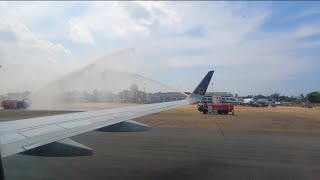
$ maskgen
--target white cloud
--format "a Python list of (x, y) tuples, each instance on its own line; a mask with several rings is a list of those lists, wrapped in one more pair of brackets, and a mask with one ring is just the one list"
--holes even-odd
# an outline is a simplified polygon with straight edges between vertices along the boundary
[[(7, 3), (0, 3), (0, 7), (9, 6), (0, 10), (0, 18), (5, 17), (0, 23), (0, 33), (2, 28), (14, 33), (17, 43), (7, 42), (1, 44), (0, 57), (12, 58), (14, 53), (25, 54), (32, 53), (32, 57), (47, 57), (48, 61), (57, 63), (70, 62), (68, 57), (73, 59), (84, 54), (90, 57), (116, 47), (136, 47), (137, 57), (120, 58), (121, 62), (114, 59), (107, 65), (128, 70), (132, 70), (153, 76), (154, 72), (162, 72), (168, 69), (216, 67), (221, 70), (236, 69), (237, 73), (224, 73), (224, 78), (231, 79), (229, 83), (220, 84), (221, 87), (227, 87), (233, 84), (236, 89), (240, 83), (235, 80), (234, 76), (242, 80), (249, 78), (256, 82), (272, 80), (286, 80), (295, 78), (316, 65), (308, 57), (303, 59), (297, 56), (300, 50), (310, 48), (319, 47), (319, 42), (302, 41), (303, 38), (320, 34), (318, 27), (307, 22), (303, 25), (284, 32), (261, 32), (262, 25), (273, 15), (273, 11), (261, 3), (253, 8), (248, 8), (249, 2), (234, 3), (226, 2), (139, 2), (78, 2), (73, 4), (69, 3), (29, 3), (8, 5)], [(50, 27), (60, 27), (52, 30), (48, 27), (45, 31), (40, 28), (44, 20), (52, 19), (56, 19), (46, 25)], [(95, 46), (87, 46), (86, 51), (78, 50), (78, 44), (95, 44)], [(318, 13), (314, 10), (299, 16), (300, 19)], [(85, 6), (85, 10), (75, 8), (71, 10), (70, 5), (80, 5)], [(272, 68), (272, 73), (260, 73), (268, 68)], [(283, 71), (282, 66), (287, 66), (290, 72)], [(162, 81), (171, 80), (164, 74)], [(193, 82), (189, 82), (188, 86), (192, 89)], [(18, 10), (14, 12), (9, 7), (14, 7)], [(62, 43), (69, 41), (77, 42), (73, 43)], [(69, 49), (74, 49), (73, 55)], [(201, 31), (197, 36), (197, 30)]]
[[(4, 29), (9, 32), (12, 32), (15, 36), (14, 42), (9, 42), (11, 43), (15, 43), (15, 45), (19, 48), (21, 48), (39, 50), (43, 52), (49, 53), (50, 55), (54, 55), (59, 54), (63, 56), (69, 56), (71, 55), (71, 51), (67, 49), (62, 45), (58, 43), (54, 43), (45, 39), (42, 38), (38, 35), (30, 31), (30, 29), (25, 25), (17, 20), (8, 20), (2, 19), (0, 18), (2, 20), (0, 23), (0, 29)], [(9, 52), (14, 54), (14, 51)]]
[(297, 29), (293, 32), (293, 36), (295, 36), (297, 38), (303, 38), (315, 35), (320, 35), (320, 26), (309, 25), (306, 25), (302, 26)]
[[(72, 55), (71, 51), (58, 42), (54, 42), (49, 40), (40, 34), (32, 30), (24, 17), (23, 19), (19, 11), (13, 11), (13, 7), (11, 3), (0, 4), (0, 5), (0, 33), (7, 33), (3, 35), (10, 34), (11, 37), (4, 40), (0, 39), (0, 63), (2, 66), (0, 80), (2, 85), (0, 89), (0, 93), (8, 91), (17, 91), (32, 90), (37, 87), (40, 87), (49, 80), (54, 78), (57, 74), (67, 70), (62, 66), (58, 65), (57, 60), (64, 60), (71, 57)], [(27, 21), (31, 20), (31, 18)]]
[(119, 1), (118, 6), (111, 2), (96, 2), (93, 6), (90, 13), (85, 16), (81, 18), (81, 22), (87, 25), (87, 27), (102, 35), (103, 37), (108, 38), (120, 37), (125, 38), (123, 37), (141, 36), (145, 36), (149, 35), (150, 31), (147, 27), (131, 18), (126, 10), (125, 10)]
[(169, 29), (175, 26), (180, 22), (180, 18), (177, 13), (169, 8), (167, 4), (163, 2), (116, 2), (118, 3), (110, 2), (96, 2), (90, 6), (90, 11), (91, 12), (78, 19), (81, 21), (82, 25), (100, 34), (107, 39), (110, 38), (125, 38), (148, 37), (154, 29), (155, 26), (159, 28)]
[(94, 44), (94, 39), (90, 32), (88, 27), (83, 23), (77, 19), (75, 18), (71, 18), (69, 21), (69, 31), (70, 37), (73, 42), (87, 44)]
[(178, 14), (174, 11), (170, 9), (169, 8), (165, 3), (165, 2), (156, 1), (150, 2), (152, 1), (136, 1), (132, 3), (135, 3), (143, 8), (147, 11), (149, 12), (150, 16), (149, 18), (144, 18), (145, 22), (150, 25), (155, 23), (159, 23), (162, 26), (167, 27), (180, 23), (181, 20)]
[[(24, 21), (23, 16), (16, 11), (11, 10), (17, 6), (15, 5), (11, 6), (5, 3), (0, 6), (0, 30), (5, 30), (14, 34), (15, 38), (11, 43), (15, 43), (16, 46), (20, 48), (24, 48), (38, 50), (51, 54), (59, 54), (63, 56), (71, 56), (71, 51), (63, 46), (62, 44), (53, 42), (32, 31)], [(33, 5), (31, 9), (36, 9)], [(10, 52), (13, 53), (15, 52)]]

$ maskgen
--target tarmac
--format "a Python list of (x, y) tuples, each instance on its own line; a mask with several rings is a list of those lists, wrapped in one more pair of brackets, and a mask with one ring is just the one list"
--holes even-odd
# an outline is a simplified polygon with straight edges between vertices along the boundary
[[(7, 179), (109, 179), (113, 180), (128, 179), (182, 179), (186, 180), (193, 179), (199, 180), (214, 179), (262, 179), (277, 179), (281, 180), (292, 179), (320, 179), (320, 145), (319, 140), (320, 130), (319, 126), (320, 122), (319, 117), (320, 110), (312, 110), (300, 108), (236, 108), (236, 115), (203, 115), (196, 111), (194, 105), (138, 118), (137, 121), (150, 124), (153, 130), (144, 132), (112, 133), (93, 131), (73, 137), (72, 139), (95, 150), (93, 156), (83, 157), (42, 157), (22, 155), (18, 154), (3, 159)], [(0, 121), (8, 120), (4, 113), (0, 111)], [(35, 112), (33, 116), (42, 116), (48, 112)], [(16, 114), (25, 114), (22, 112), (16, 112)], [(19, 119), (19, 115), (14, 117)]]

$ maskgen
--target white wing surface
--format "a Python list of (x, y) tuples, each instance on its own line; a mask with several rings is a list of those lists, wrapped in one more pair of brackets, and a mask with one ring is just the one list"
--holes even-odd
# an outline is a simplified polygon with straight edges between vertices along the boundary
[[(129, 120), (143, 116), (175, 108), (200, 101), (205, 93), (214, 71), (209, 71), (205, 77), (190, 96), (185, 100), (170, 102), (159, 103), (112, 109), (75, 113), (51, 116), (10, 121), (4, 122), (0, 122), (0, 145), (2, 158), (23, 152), (27, 152), (40, 147), (48, 147), (41, 150), (44, 151), (53, 151), (54, 148), (53, 143), (58, 142), (60, 145), (58, 149), (65, 152), (65, 148), (61, 148), (61, 144), (80, 149), (90, 149), (67, 138), (93, 130), (106, 128), (112, 131), (128, 131), (128, 125), (130, 125), (131, 130), (135, 131), (140, 129), (136, 127), (148, 127), (144, 125)], [(111, 126), (114, 129), (110, 129)]]

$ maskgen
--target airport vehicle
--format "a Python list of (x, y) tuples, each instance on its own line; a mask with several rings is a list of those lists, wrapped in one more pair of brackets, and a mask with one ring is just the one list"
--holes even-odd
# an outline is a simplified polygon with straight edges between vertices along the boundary
[(312, 108), (312, 105), (308, 103), (307, 102), (304, 106), (304, 108)]
[(70, 156), (83, 156), (92, 155), (92, 149), (69, 139), (70, 137), (94, 130), (106, 132), (128, 132), (145, 131), (150, 129), (149, 126), (133, 121), (131, 119), (171, 109), (201, 101), (207, 89), (212, 77), (214, 71), (209, 71), (200, 83), (190, 95), (187, 99), (177, 101), (140, 105), (122, 108), (118, 108), (94, 111), (82, 112), (68, 114), (34, 118), (11, 121), (4, 122), (0, 122), (0, 135), (1, 139), (0, 143), (1, 155), (4, 158), (19, 153), (42, 156), (53, 156), (57, 157)]
[(2, 100), (1, 103), (1, 107), (3, 107), (5, 109), (23, 109), (27, 108), (28, 104), (24, 101), (14, 100)]
[(259, 101), (261, 102), (257, 102), (257, 107), (268, 107), (269, 105), (269, 103), (267, 102)]
[(229, 114), (227, 113), (232, 112), (232, 115), (234, 115), (234, 105), (230, 103), (217, 104), (211, 103), (202, 103), (197, 106), (198, 110), (204, 114), (216, 112), (219, 114)]
[(211, 109), (212, 112), (217, 111), (218, 114), (229, 114), (227, 113), (232, 112), (232, 115), (234, 115), (234, 105), (230, 103), (225, 103), (227, 104), (214, 104), (210, 107), (211, 106), (208, 106), (208, 110), (209, 112), (211, 107), (212, 111)]

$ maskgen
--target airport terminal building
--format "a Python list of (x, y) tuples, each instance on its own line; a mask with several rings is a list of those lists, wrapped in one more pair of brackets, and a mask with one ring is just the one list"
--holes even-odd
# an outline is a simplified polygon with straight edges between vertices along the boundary
[(206, 93), (203, 99), (202, 98), (202, 102), (212, 102), (216, 104), (227, 103), (229, 102), (230, 103), (238, 102), (239, 101), (238, 96), (238, 94), (233, 95), (232, 93), (228, 92), (206, 92)]

